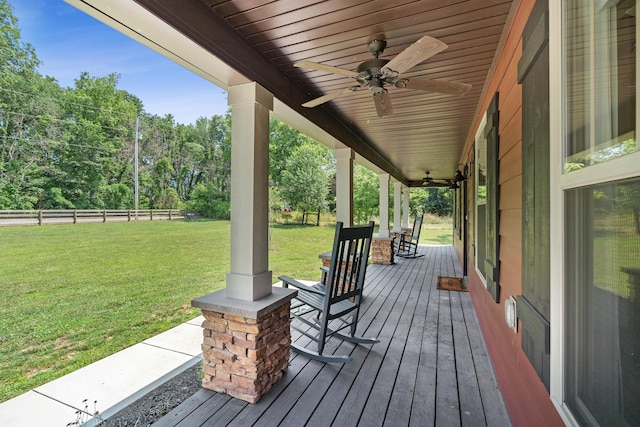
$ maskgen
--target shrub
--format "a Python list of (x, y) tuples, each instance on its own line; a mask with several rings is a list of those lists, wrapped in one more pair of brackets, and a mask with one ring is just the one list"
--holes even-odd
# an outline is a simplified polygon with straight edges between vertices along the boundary
[(194, 212), (198, 215), (203, 217), (215, 219), (230, 219), (230, 202), (227, 196), (216, 191), (212, 186), (208, 185), (199, 184), (194, 187), (191, 193), (191, 197), (187, 206), (188, 210)]

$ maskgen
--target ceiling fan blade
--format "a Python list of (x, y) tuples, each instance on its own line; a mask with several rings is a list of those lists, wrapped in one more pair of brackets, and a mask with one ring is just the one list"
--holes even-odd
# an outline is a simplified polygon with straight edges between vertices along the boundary
[(449, 183), (441, 182), (432, 182), (434, 183), (427, 184), (426, 187), (439, 188), (449, 187), (450, 185)]
[(444, 42), (429, 36), (424, 36), (408, 47), (387, 63), (381, 70), (384, 74), (391, 75), (397, 75), (402, 73), (431, 57), (444, 50), (448, 47)]
[(375, 105), (378, 117), (382, 117), (393, 114), (393, 110), (389, 94), (387, 90), (382, 91), (384, 92), (378, 93), (374, 93), (373, 96), (374, 105)]
[(449, 187), (451, 184), (450, 180), (433, 179), (432, 180), (426, 181), (423, 180), (422, 186), (427, 187), (439, 188), (440, 187)]
[(341, 68), (312, 62), (310, 61), (300, 61), (293, 64), (295, 67), (320, 71), (347, 76), (348, 77), (353, 77), (357, 75), (355, 72)]
[(329, 93), (302, 104), (303, 107), (311, 108), (329, 101), (342, 96), (347, 95), (360, 89), (361, 89), (361, 86), (355, 86), (335, 91)]
[(465, 83), (452, 82), (441, 80), (437, 80), (417, 77), (419, 78), (410, 78), (404, 87), (410, 89), (427, 91), (436, 92), (459, 96), (465, 95), (472, 85)]

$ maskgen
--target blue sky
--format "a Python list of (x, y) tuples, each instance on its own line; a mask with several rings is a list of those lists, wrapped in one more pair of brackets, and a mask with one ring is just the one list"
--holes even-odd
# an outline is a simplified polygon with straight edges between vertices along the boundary
[(161, 116), (172, 114), (177, 122), (185, 124), (194, 123), (197, 118), (224, 114), (227, 109), (227, 97), (225, 91), (138, 43), (132, 40), (73, 7), (61, 0), (9, 0), (19, 21), (22, 41), (30, 43), (34, 46), (38, 57), (42, 63), (38, 72), (55, 78), (62, 87), (73, 86), (80, 73), (85, 71), (94, 77), (102, 77), (112, 73), (120, 74), (118, 88), (125, 90), (141, 99), (147, 112)]

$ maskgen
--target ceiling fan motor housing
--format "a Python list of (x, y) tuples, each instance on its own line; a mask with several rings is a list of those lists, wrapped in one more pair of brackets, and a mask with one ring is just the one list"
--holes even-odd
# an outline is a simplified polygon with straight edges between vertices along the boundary
[(376, 59), (378, 58), (367, 60), (358, 65), (356, 70), (359, 74), (365, 72), (366, 72), (372, 76), (381, 76), (381, 68), (385, 66), (389, 61), (388, 59)]
[(385, 40), (372, 40), (368, 45), (368, 49), (372, 56), (376, 58), (378, 58), (383, 52), (387, 45)]

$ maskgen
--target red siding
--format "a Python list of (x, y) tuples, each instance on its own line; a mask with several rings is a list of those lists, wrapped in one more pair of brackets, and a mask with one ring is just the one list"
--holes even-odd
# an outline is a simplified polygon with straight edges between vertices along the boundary
[[(522, 236), (522, 95), (521, 86), (517, 84), (517, 65), (521, 55), (521, 34), (535, 1), (531, 0), (514, 1), (518, 8), (511, 23), (510, 31), (488, 86), (481, 112), (485, 111), (494, 93), (499, 92), (499, 103), (500, 169), (499, 173), (500, 193), (500, 269), (501, 299), (500, 304), (496, 304), (484, 287), (473, 266), (473, 212), (470, 213), (469, 230), (469, 283), (472, 299), (485, 340), (505, 401), (513, 426), (544, 426), (564, 425), (550, 399), (547, 391), (539, 379), (520, 346), (520, 335), (509, 329), (504, 319), (504, 301), (509, 297), (521, 294)], [(468, 163), (472, 156), (474, 139), (481, 117), (477, 117), (474, 131), (465, 149), (462, 162)], [(460, 241), (456, 241), (456, 249), (460, 257), (462, 250)], [(469, 190), (469, 203), (473, 207), (473, 192)], [(473, 176), (468, 180), (469, 189), (473, 189)]]

